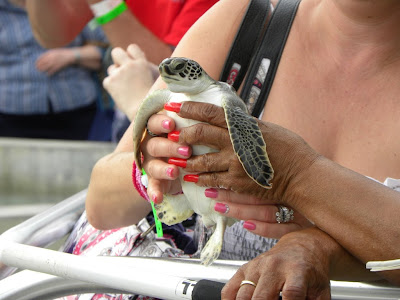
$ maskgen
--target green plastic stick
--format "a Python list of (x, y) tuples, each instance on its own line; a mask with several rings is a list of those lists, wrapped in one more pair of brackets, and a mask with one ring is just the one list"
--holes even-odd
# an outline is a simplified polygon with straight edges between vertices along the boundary
[[(163, 237), (163, 233), (162, 224), (158, 218), (157, 215), (157, 213), (154, 206), (154, 202), (152, 201), (150, 201), (152, 208), (154, 219), (156, 226), (156, 230), (158, 238), (159, 237)], [(146, 175), (146, 173), (144, 169), (142, 167), (142, 175)]]
[(159, 237), (163, 237), (163, 233), (162, 224), (159, 220), (157, 216), (157, 214), (154, 206), (154, 202), (152, 201), (150, 202), (152, 207), (154, 219), (155, 220), (157, 236)]

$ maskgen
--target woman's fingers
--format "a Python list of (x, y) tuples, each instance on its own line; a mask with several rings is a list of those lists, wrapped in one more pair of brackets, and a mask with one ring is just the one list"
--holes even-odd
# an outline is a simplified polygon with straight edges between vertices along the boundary
[(145, 53), (144, 53), (138, 45), (134, 44), (130, 44), (127, 48), (127, 52), (130, 57), (134, 59), (146, 59)]
[(227, 128), (225, 119), (225, 115), (222, 107), (217, 106), (210, 104), (197, 102), (187, 101), (183, 102), (179, 112), (179, 116), (196, 120), (220, 127)]
[(160, 135), (171, 132), (175, 129), (175, 121), (171, 118), (164, 114), (159, 113), (161, 114), (155, 114), (150, 117), (147, 123), (147, 129), (151, 131), (151, 132), (155, 134)]
[(179, 135), (179, 141), (187, 144), (196, 145), (201, 144), (217, 150), (222, 149), (226, 147), (232, 148), (231, 144), (231, 140), (227, 129), (203, 123), (200, 123), (193, 126), (182, 128)]
[(300, 230), (303, 228), (295, 223), (268, 223), (260, 221), (252, 220), (248, 220), (244, 222), (243, 227), (248, 230), (255, 234), (265, 237), (276, 239), (280, 239), (284, 235), (294, 231)]
[(114, 64), (121, 65), (131, 60), (131, 59), (126, 51), (119, 47), (116, 47), (111, 50), (111, 56), (113, 60)]
[[(273, 238), (280, 238), (285, 234), (294, 231), (313, 226), (309, 221), (298, 212), (291, 210), (291, 208), (273, 204), (267, 204), (264, 199), (259, 199), (253, 196), (239, 194), (228, 190), (212, 188), (209, 188), (204, 191), (206, 196), (216, 201), (214, 208), (217, 212), (226, 216), (229, 217), (245, 221), (243, 225), (244, 228), (258, 235)], [(286, 221), (277, 219), (279, 218), (277, 217), (286, 218)], [(281, 213), (290, 214), (287, 216), (282, 216)]]
[[(115, 73), (118, 69), (118, 66), (114, 64), (112, 64), (107, 68), (107, 72), (109, 76), (115, 74)], [(109, 77), (104, 78), (106, 79)]]
[(206, 196), (210, 198), (212, 198), (218, 202), (223, 202), (231, 204), (235, 204), (258, 205), (265, 205), (267, 200), (259, 198), (252, 195), (235, 193), (231, 191), (223, 189), (209, 188), (206, 191)]
[(142, 146), (142, 151), (146, 161), (149, 156), (157, 158), (179, 158), (186, 159), (191, 156), (192, 151), (190, 146), (178, 144), (167, 139), (162, 137), (153, 137), (144, 142)]
[(167, 180), (173, 180), (177, 178), (179, 174), (179, 169), (177, 166), (171, 165), (160, 159), (151, 159), (143, 164), (144, 169), (146, 170), (146, 174), (151, 177), (160, 180), (166, 179)]
[(223, 300), (244, 299), (278, 299), (280, 292), (282, 292), (282, 299), (286, 300), (291, 299), (330, 299), (330, 283), (328, 275), (330, 262), (329, 257), (325, 250), (318, 246), (320, 242), (315, 236), (314, 229), (291, 233), (283, 238), (270, 250), (258, 256), (241, 267), (225, 286), (222, 291), (221, 295)]

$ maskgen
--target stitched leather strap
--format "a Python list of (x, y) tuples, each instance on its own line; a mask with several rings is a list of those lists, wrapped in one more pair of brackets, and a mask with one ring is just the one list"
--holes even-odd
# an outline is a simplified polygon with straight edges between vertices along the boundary
[(248, 6), (247, 11), (243, 19), (235, 38), (235, 40), (232, 45), (222, 73), (220, 79), (220, 80), (228, 83), (238, 90), (250, 64), (252, 57), (262, 35), (264, 26), (270, 11), (270, 0), (251, 0)]
[(246, 103), (250, 111), (253, 116), (259, 117), (262, 112), (269, 94), (280, 60), (294, 17), (295, 17), (300, 0), (280, 0), (275, 9), (266, 29), (259, 48), (250, 66), (250, 70), (240, 96)]

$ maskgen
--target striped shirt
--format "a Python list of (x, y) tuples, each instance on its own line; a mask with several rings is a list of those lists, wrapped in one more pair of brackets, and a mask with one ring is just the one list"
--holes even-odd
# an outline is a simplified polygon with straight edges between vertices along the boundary
[[(94, 102), (98, 94), (98, 84), (95, 80), (91, 71), (82, 67), (70, 66), (65, 68), (51, 76), (37, 70), (35, 65), (37, 58), (47, 50), (40, 46), (33, 35), (27, 14), (24, 9), (15, 6), (6, 0), (0, 0), (0, 113), (24, 115), (31, 114), (45, 114), (49, 112), (49, 102), (54, 112), (68, 111), (89, 105)], [(86, 41), (106, 41), (103, 33), (100, 28), (93, 30), (86, 27), (68, 47), (82, 46)]]

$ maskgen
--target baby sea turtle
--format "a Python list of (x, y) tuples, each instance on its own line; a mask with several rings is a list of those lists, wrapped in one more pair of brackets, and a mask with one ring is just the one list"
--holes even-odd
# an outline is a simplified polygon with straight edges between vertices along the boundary
[[(256, 120), (247, 113), (247, 109), (244, 103), (237, 95), (234, 89), (226, 83), (213, 80), (201, 67), (197, 62), (186, 58), (167, 58), (159, 66), (160, 75), (169, 89), (158, 90), (148, 95), (139, 108), (135, 119), (133, 137), (136, 166), (141, 166), (141, 160), (140, 143), (149, 117), (163, 109), (165, 102), (197, 101), (215, 104), (223, 107), (230, 135), (234, 150), (248, 175), (261, 186), (267, 188), (271, 187), (270, 181), (273, 176), (273, 170), (268, 157), (264, 140)], [(183, 181), (183, 177), (186, 173), (183, 168), (180, 173), (180, 177), (183, 193), (178, 195), (165, 195), (162, 203), (155, 206), (159, 218), (164, 224), (171, 225), (184, 221), (195, 212), (202, 217), (206, 227), (214, 227), (214, 232), (202, 251), (200, 257), (203, 264), (210, 265), (219, 255), (222, 247), (223, 237), (226, 227), (237, 221), (222, 215), (214, 211), (215, 200), (205, 197), (204, 192), (206, 188), (197, 186), (194, 184)], [(166, 113), (176, 121), (176, 130), (199, 123), (196, 121), (181, 118), (174, 113), (168, 112)], [(193, 149), (193, 155), (199, 155), (217, 150), (196, 144)]]

